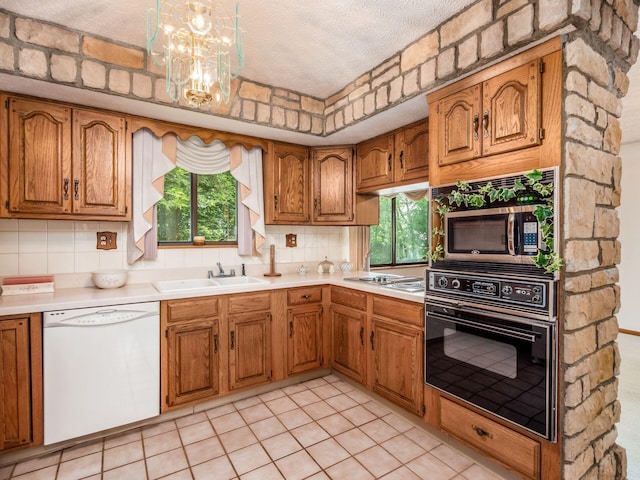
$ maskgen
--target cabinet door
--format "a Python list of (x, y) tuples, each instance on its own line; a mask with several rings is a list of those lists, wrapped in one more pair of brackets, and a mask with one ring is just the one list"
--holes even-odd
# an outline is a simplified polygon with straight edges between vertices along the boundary
[(0, 451), (22, 445), (30, 444), (31, 438), (31, 414), (30, 371), (29, 322), (27, 318), (0, 321), (0, 425), (4, 426), (0, 430)]
[(422, 414), (423, 387), (422, 368), (423, 363), (421, 329), (389, 322), (373, 316), (369, 341), (373, 362), (374, 375), (373, 384), (373, 390), (381, 395), (411, 411), (420, 415)]
[(229, 381), (231, 390), (268, 382), (271, 376), (271, 312), (257, 312), (246, 314), (229, 316)]
[(77, 214), (87, 214), (105, 216), (124, 217), (127, 213), (127, 173), (126, 150), (126, 123), (124, 117), (88, 110), (74, 110), (73, 133), (73, 212)]
[(428, 165), (429, 161), (428, 150), (429, 143), (428, 128), (428, 122), (425, 120), (416, 124), (408, 126), (400, 130), (396, 135), (396, 152), (395, 157), (396, 165), (394, 177), (395, 182), (400, 182), (415, 181), (424, 182), (428, 181)]
[(213, 318), (212, 320), (182, 323), (170, 326), (167, 328), (168, 390), (166, 402), (169, 407), (216, 395), (219, 391), (219, 343), (218, 320)]
[(365, 338), (366, 313), (337, 305), (332, 305), (330, 310), (331, 320), (331, 363), (332, 367), (344, 374), (362, 383), (365, 381)]
[(483, 87), (482, 142), (482, 155), (490, 155), (529, 147), (540, 144), (540, 137), (539, 133), (541, 110), (540, 79), (540, 60), (536, 60), (492, 78), (484, 82)]
[(435, 115), (437, 116), (439, 146), (438, 151), (438, 165), (445, 165), (470, 160), (480, 156), (481, 150), (480, 123), (481, 98), (480, 85), (476, 85), (452, 94), (438, 101)]
[(385, 135), (358, 144), (356, 155), (356, 191), (366, 190), (370, 190), (370, 187), (382, 186), (392, 183), (394, 179), (393, 170), (394, 135)]
[(309, 150), (305, 147), (275, 143), (271, 153), (265, 164), (265, 209), (266, 223), (278, 224), (287, 223), (301, 224), (309, 222), (310, 189)]
[(301, 307), (289, 308), (287, 312), (288, 322), (287, 363), (288, 374), (293, 374), (321, 367), (322, 361), (322, 315), (323, 309), (321, 305), (310, 305)]
[(9, 213), (46, 213), (63, 214), (71, 211), (71, 120), (71, 108), (33, 100), (9, 98), (9, 166), (8, 170), (9, 194)]
[(354, 205), (355, 199), (353, 169), (353, 152), (351, 148), (323, 148), (313, 150), (312, 172), (313, 178), (313, 212), (312, 219), (313, 223), (327, 223), (342, 224), (354, 222)]

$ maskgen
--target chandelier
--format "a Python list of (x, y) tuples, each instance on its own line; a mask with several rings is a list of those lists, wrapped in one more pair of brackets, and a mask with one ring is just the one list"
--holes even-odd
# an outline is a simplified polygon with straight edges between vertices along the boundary
[(193, 106), (201, 108), (210, 104), (217, 105), (230, 102), (230, 80), (238, 76), (244, 65), (242, 33), (239, 27), (238, 4), (234, 16), (228, 16), (218, 0), (150, 0), (151, 4), (147, 10), (147, 50), (150, 57), (156, 65), (165, 67), (166, 77), (166, 93), (176, 103), (182, 95)]

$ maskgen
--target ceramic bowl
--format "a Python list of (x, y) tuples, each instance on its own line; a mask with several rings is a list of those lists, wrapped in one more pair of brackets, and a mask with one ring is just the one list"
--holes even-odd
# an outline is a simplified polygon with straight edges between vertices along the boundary
[(128, 278), (128, 270), (104, 270), (106, 271), (94, 272), (92, 274), (92, 280), (96, 287), (104, 289), (118, 288), (124, 285)]

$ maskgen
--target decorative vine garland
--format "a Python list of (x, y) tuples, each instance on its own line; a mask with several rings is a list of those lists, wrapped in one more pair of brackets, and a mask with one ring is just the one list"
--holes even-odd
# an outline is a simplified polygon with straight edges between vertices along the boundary
[[(539, 223), (543, 242), (546, 248), (545, 250), (539, 249), (537, 254), (532, 258), (535, 265), (549, 273), (556, 272), (563, 264), (563, 260), (554, 250), (553, 203), (553, 195), (554, 185), (541, 183), (543, 175), (538, 169), (523, 175), (527, 180), (526, 186), (519, 178), (515, 179), (513, 187), (509, 188), (494, 188), (491, 181), (480, 187), (476, 193), (472, 192), (469, 183), (465, 181), (456, 181), (456, 189), (439, 199), (435, 199), (436, 205), (433, 211), (442, 219), (445, 214), (462, 205), (466, 207), (477, 208), (496, 201), (504, 202), (517, 197), (519, 192), (525, 191), (529, 188), (539, 194), (544, 199), (545, 204), (537, 206), (532, 213)], [(443, 244), (445, 234), (440, 221), (440, 226), (433, 227), (432, 232), (436, 247), (430, 252), (430, 258), (434, 261), (443, 260), (444, 249)]]

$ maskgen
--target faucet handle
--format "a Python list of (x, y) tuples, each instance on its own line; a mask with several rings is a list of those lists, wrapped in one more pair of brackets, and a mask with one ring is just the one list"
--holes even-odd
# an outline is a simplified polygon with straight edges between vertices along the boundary
[(236, 275), (235, 269), (230, 269), (230, 276), (232, 276), (232, 277)]

